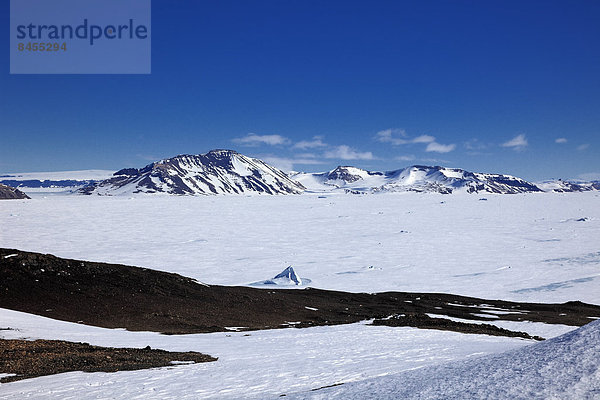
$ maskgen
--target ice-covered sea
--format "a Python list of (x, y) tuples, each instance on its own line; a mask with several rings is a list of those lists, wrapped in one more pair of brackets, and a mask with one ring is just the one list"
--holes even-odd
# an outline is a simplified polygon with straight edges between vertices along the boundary
[[(343, 195), (171, 197), (162, 196), (96, 197), (33, 194), (33, 200), (0, 202), (0, 246), (53, 254), (63, 257), (128, 264), (176, 272), (210, 284), (239, 285), (269, 279), (291, 264), (301, 278), (309, 278), (311, 286), (335, 290), (377, 292), (385, 290), (443, 292), (498, 299), (544, 302), (584, 301), (600, 305), (600, 193), (501, 195), (451, 195), (421, 194)], [(374, 327), (361, 324), (333, 327), (252, 332), (250, 337), (241, 333), (173, 336), (86, 327), (0, 309), (0, 326), (9, 326), (19, 331), (0, 331), (0, 337), (58, 338), (114, 346), (150, 346), (174, 350), (196, 350), (220, 357), (216, 363), (143, 371), (86, 374), (77, 372), (0, 385), (0, 398), (220, 398), (269, 397), (400, 372), (405, 370), (509, 350), (531, 344), (524, 340), (402, 328)], [(550, 338), (572, 329), (565, 326), (525, 325), (513, 328)]]
[(34, 195), (34, 200), (0, 202), (0, 246), (53, 254), (63, 257), (128, 264), (179, 273), (210, 284), (241, 285), (271, 278), (291, 264), (299, 276), (311, 280), (311, 286), (330, 289), (373, 292), (390, 290), (444, 292), (510, 300), (551, 302), (577, 300), (600, 304), (600, 193), (591, 192), (562, 194), (484, 195), (392, 194), (385, 195), (275, 196), (225, 196), (191, 197), (156, 196), (122, 197), (50, 196)]

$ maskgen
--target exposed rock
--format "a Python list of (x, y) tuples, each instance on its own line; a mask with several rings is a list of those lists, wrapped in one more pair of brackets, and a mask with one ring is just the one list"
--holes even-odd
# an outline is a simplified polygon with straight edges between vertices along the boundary
[(21, 191), (13, 187), (2, 184), (0, 184), (0, 199), (28, 199), (31, 198)]

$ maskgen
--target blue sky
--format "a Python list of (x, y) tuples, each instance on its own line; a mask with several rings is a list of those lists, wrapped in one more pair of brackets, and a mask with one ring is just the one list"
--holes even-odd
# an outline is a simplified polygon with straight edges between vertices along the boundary
[[(283, 168), (308, 171), (328, 170), (340, 164), (386, 171), (417, 163), (461, 167), (472, 171), (508, 173), (528, 179), (600, 177), (600, 1), (358, 1), (220, 1), (216, 2), (152, 0), (152, 75), (9, 75), (9, 52), (5, 50), (0, 72), (0, 172), (16, 172), (139, 167), (170, 155), (203, 153), (214, 148), (232, 148), (247, 155), (260, 157)], [(1, 45), (8, 50), (9, 7), (6, 1), (0, 4), (0, 25), (5, 27)]]

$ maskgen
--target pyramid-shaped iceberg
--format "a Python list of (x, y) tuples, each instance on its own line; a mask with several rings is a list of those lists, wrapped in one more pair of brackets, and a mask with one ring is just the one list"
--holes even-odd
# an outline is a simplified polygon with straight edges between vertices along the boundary
[(285, 285), (302, 285), (302, 279), (297, 275), (292, 266), (288, 266), (287, 268), (270, 280), (274, 283), (272, 284)]
[(271, 285), (283, 287), (298, 286), (303, 286), (309, 284), (311, 281), (311, 279), (305, 278), (300, 278), (292, 266), (288, 266), (288, 267), (274, 277), (270, 279), (262, 281), (251, 283), (248, 285), (257, 286), (267, 285), (271, 286)]

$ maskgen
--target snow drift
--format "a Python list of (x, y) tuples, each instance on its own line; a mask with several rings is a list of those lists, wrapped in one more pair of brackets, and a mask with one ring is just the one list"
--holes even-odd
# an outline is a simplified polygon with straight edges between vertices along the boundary
[(493, 356), (420, 369), (390, 376), (345, 384), (336, 387), (319, 390), (313, 393), (287, 396), (294, 399), (474, 399), (597, 399), (600, 395), (600, 321), (594, 321), (578, 329), (547, 341)]

